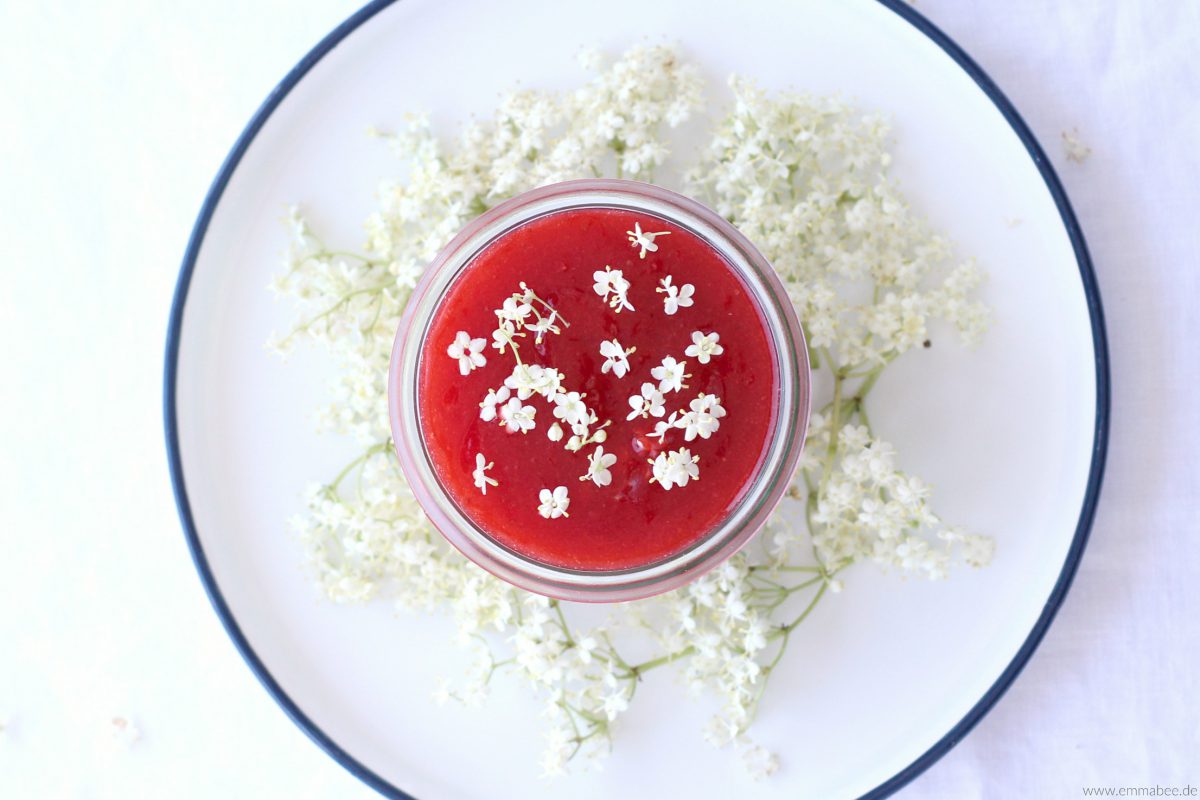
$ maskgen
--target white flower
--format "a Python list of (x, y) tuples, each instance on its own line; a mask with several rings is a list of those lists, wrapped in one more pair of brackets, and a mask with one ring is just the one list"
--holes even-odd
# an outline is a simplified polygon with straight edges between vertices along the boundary
[(680, 391), (684, 386), (682, 381), (691, 376), (684, 373), (687, 362), (678, 362), (674, 357), (666, 356), (659, 366), (652, 368), (651, 373), (652, 377), (659, 381), (659, 391), (663, 393), (674, 391)]
[(480, 417), (482, 421), (489, 422), (497, 418), (497, 406), (502, 405), (509, 399), (511, 392), (507, 386), (503, 386), (498, 389), (490, 389), (484, 399), (480, 404)]
[(519, 327), (523, 325), (526, 318), (531, 314), (533, 310), (531, 305), (523, 300), (520, 296), (511, 296), (506, 298), (501, 308), (494, 311), (498, 318), (505, 321), (511, 321)]
[(614, 721), (618, 715), (627, 710), (629, 704), (627, 694), (623, 688), (615, 688), (603, 697), (603, 710), (609, 722)]
[(664, 401), (664, 395), (651, 383), (642, 383), (640, 394), (631, 396), (628, 402), (632, 409), (626, 420), (632, 420), (638, 417), (646, 418), (650, 416), (661, 417), (665, 414)]
[(579, 392), (562, 392), (554, 396), (554, 408), (553, 413), (555, 417), (570, 426), (586, 425), (590, 418), (590, 413)]
[(654, 430), (649, 436), (653, 438), (657, 438), (661, 443), (664, 439), (666, 433), (674, 427), (678, 417), (678, 411), (673, 411), (667, 419), (656, 422)]
[(667, 315), (674, 315), (679, 309), (692, 306), (694, 302), (693, 297), (695, 289), (691, 283), (678, 287), (672, 284), (673, 277), (669, 275), (660, 281), (661, 286), (655, 292), (665, 293), (664, 302), (664, 310)]
[(472, 338), (464, 331), (458, 331), (452, 344), (448, 346), (447, 353), (450, 357), (458, 361), (459, 370), (461, 375), (465, 376), (478, 367), (486, 365), (486, 359), (482, 352), (486, 344), (486, 340), (482, 338)]
[(551, 310), (547, 316), (538, 318), (531, 328), (535, 333), (536, 342), (540, 343), (543, 339), (546, 333), (560, 334), (561, 330), (556, 323), (558, 317), (557, 311)]
[(554, 422), (548, 427), (547, 436), (550, 441), (555, 442), (561, 441), (564, 435), (563, 429), (558, 422)]
[(603, 447), (597, 447), (589, 457), (588, 471), (586, 475), (580, 477), (580, 480), (591, 480), (598, 486), (602, 487), (611, 484), (612, 478), (609, 468), (618, 461), (615, 455), (605, 453)]
[(719, 429), (719, 419), (726, 415), (726, 411), (721, 405), (720, 398), (702, 393), (689, 404), (690, 410), (682, 415), (675, 423), (675, 427), (685, 429), (685, 441), (692, 441), (698, 436), (706, 440)]
[(516, 397), (512, 397), (500, 409), (499, 413), (505, 427), (509, 433), (521, 432), (526, 433), (535, 427), (536, 407), (525, 405)]
[(658, 251), (659, 247), (654, 241), (656, 237), (663, 235), (668, 235), (671, 233), (666, 231), (658, 232), (643, 232), (640, 227), (640, 223), (635, 222), (635, 227), (633, 231), (626, 231), (632, 246), (640, 249), (639, 257), (644, 259), (647, 251), (652, 252)]
[(593, 288), (595, 292), (608, 302), (608, 305), (619, 313), (622, 309), (635, 310), (626, 297), (631, 285), (629, 281), (624, 278), (622, 270), (613, 270), (607, 264), (603, 270), (598, 270), (593, 273), (594, 283)]
[(601, 368), (602, 374), (611, 371), (619, 378), (623, 378), (629, 370), (628, 356), (636, 351), (636, 348), (624, 348), (616, 339), (601, 341), (599, 352), (606, 359), (603, 363)]
[(664, 489), (669, 490), (674, 486), (685, 487), (690, 480), (699, 479), (699, 456), (693, 456), (687, 448), (681, 448), (677, 450), (661, 453), (651, 461), (653, 475), (652, 482), (656, 482)]
[(552, 491), (548, 489), (542, 489), (539, 494), (540, 505), (537, 510), (541, 516), (547, 519), (554, 519), (569, 516), (567, 509), (570, 503), (567, 486), (558, 486)]
[(505, 380), (505, 386), (515, 391), (520, 399), (525, 400), (535, 394), (539, 394), (549, 400), (553, 401), (561, 389), (562, 374), (553, 368), (546, 368), (536, 364), (527, 365), (523, 364), (517, 364), (510, 375)]
[(508, 321), (504, 321), (493, 332), (492, 336), (493, 340), (492, 345), (502, 355), (506, 348), (518, 349), (514, 338), (525, 335), (518, 332), (512, 322)]
[(486, 495), (488, 485), (495, 486), (499, 486), (498, 481), (486, 475), (486, 471), (490, 469), (494, 466), (494, 462), (487, 462), (485, 458), (482, 454), (477, 454), (475, 459), (476, 467), (472, 474), (475, 487), (480, 489), (481, 493)]
[(752, 778), (756, 781), (766, 779), (775, 773), (779, 767), (779, 759), (777, 755), (769, 751), (761, 745), (753, 744), (741, 752), (743, 764)]
[(714, 332), (707, 335), (695, 330), (692, 334), (693, 344), (688, 346), (685, 351), (685, 355), (696, 358), (702, 364), (707, 364), (712, 356), (720, 355), (725, 351), (719, 343), (719, 335)]

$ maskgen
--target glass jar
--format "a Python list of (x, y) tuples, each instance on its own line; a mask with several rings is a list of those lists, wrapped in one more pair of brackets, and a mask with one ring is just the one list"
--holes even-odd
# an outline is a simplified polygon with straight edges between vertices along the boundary
[[(389, 412), (396, 452), (412, 492), (438, 531), (469, 559), (492, 574), (519, 587), (546, 596), (581, 602), (614, 602), (638, 599), (680, 587), (729, 558), (761, 528), (790, 485), (803, 444), (809, 415), (811, 373), (804, 336), (792, 304), (774, 269), (752, 244), (723, 218), (694, 200), (653, 185), (630, 181), (597, 179), (565, 182), (534, 189), (498, 205), (468, 224), (430, 264), (410, 297), (395, 340), (389, 375)], [(651, 563), (615, 570), (579, 570), (540, 562), (513, 550), (484, 531), (456, 504), (439, 479), (427, 449), (420, 418), (420, 367), (426, 336), (437, 309), (456, 279), (487, 246), (530, 220), (571, 209), (616, 209), (661, 217), (699, 237), (722, 257), (756, 304), (769, 341), (778, 381), (773, 423), (753, 473), (723, 519), (681, 551)]]

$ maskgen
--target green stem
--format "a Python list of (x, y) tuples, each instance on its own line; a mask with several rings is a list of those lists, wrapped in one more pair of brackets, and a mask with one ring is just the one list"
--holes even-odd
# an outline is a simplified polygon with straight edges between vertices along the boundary
[(795, 628), (805, 620), (816, 606), (828, 587), (827, 581), (821, 585), (808, 605), (801, 614), (790, 623), (780, 627), (781, 634), (786, 638)]
[(389, 439), (372, 446), (345, 466), (327, 487), (331, 491), (336, 491), (342, 482), (350, 473), (355, 468), (363, 464), (370, 458), (376, 454), (385, 450), (391, 445), (391, 440)]
[(629, 668), (629, 671), (635, 676), (639, 675), (647, 671), (673, 662), (677, 660), (694, 654), (695, 650), (694, 646), (689, 646), (682, 650), (640, 663)]

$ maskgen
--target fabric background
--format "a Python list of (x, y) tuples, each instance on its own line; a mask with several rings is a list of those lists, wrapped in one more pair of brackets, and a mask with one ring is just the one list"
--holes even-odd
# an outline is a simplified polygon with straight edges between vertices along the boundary
[[(0, 740), (0, 797), (210, 797), (369, 798), (375, 795), (314, 747), (262, 690), (225, 636), (193, 571), (170, 495), (160, 424), (161, 351), (171, 291), (193, 217), (222, 158), (257, 105), (304, 52), (356, 7), (354, 0), (113, 0), (103, 3), (0, 1), (0, 350), (8, 371), (0, 383), (0, 506), (7, 514), (0, 551), (0, 717), (11, 720)], [(1073, 589), (1044, 642), (1013, 688), (961, 744), (899, 796), (905, 798), (1079, 797), (1083, 786), (1200, 785), (1200, 500), (1200, 427), (1195, 390), (1200, 380), (1200, 188), (1200, 4), (1194, 0), (977, 2), (920, 0), (918, 8), (968, 51), (1010, 97), (1043, 143), (1069, 192), (1091, 247), (1108, 317), (1115, 393), (1108, 474), (1094, 531)], [(128, 752), (111, 746), (110, 718), (127, 715), (144, 734)], [(1073, 128), (1093, 152), (1083, 163), (1067, 162), (1060, 134)]]

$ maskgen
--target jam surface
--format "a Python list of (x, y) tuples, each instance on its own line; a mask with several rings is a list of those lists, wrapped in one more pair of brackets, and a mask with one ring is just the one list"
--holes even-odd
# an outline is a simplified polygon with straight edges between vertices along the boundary
[[(419, 369), (418, 415), (429, 458), (446, 493), (473, 522), (500, 543), (533, 560), (559, 567), (602, 571), (634, 568), (667, 559), (707, 535), (740, 499), (757, 470), (777, 409), (778, 380), (765, 323), (751, 294), (724, 258), (701, 238), (671, 222), (643, 212), (592, 208), (557, 211), (526, 223), (492, 242), (463, 269), (436, 310), (423, 345)], [(515, 387), (489, 409), (485, 400), (512, 379), (518, 356), (522, 364), (561, 372), (561, 392), (580, 392), (579, 402), (595, 415), (585, 435), (603, 438), (570, 451), (575, 404), (555, 415), (556, 403), (536, 392), (521, 400)], [(522, 283), (535, 295), (516, 349), (499, 352), (492, 342), (506, 300), (522, 293)], [(655, 392), (664, 384), (651, 373), (667, 356), (685, 364), (678, 390), (669, 378), (660, 400), (629, 420), (645, 383)], [(679, 466), (658, 481), (652, 461), (684, 450), (691, 467), (681, 486)], [(601, 343), (614, 340), (628, 353), (625, 374), (601, 352)], [(516, 398), (527, 430), (506, 422), (502, 409)], [(669, 315), (663, 281), (669, 276), (679, 305)], [(606, 457), (596, 465), (608, 475), (586, 477), (598, 446)], [(532, 328), (537, 316), (550, 317), (555, 328), (538, 335)], [(566, 486), (565, 515), (552, 492)], [(658, 438), (652, 434), (674, 414), (675, 422)], [(601, 288), (624, 288), (623, 297), (597, 292)], [(456, 341), (487, 340), (452, 351)], [(696, 400), (704, 413), (685, 418)], [(563, 434), (557, 441), (550, 437), (554, 423)], [(643, 233), (640, 245), (629, 233)]]

